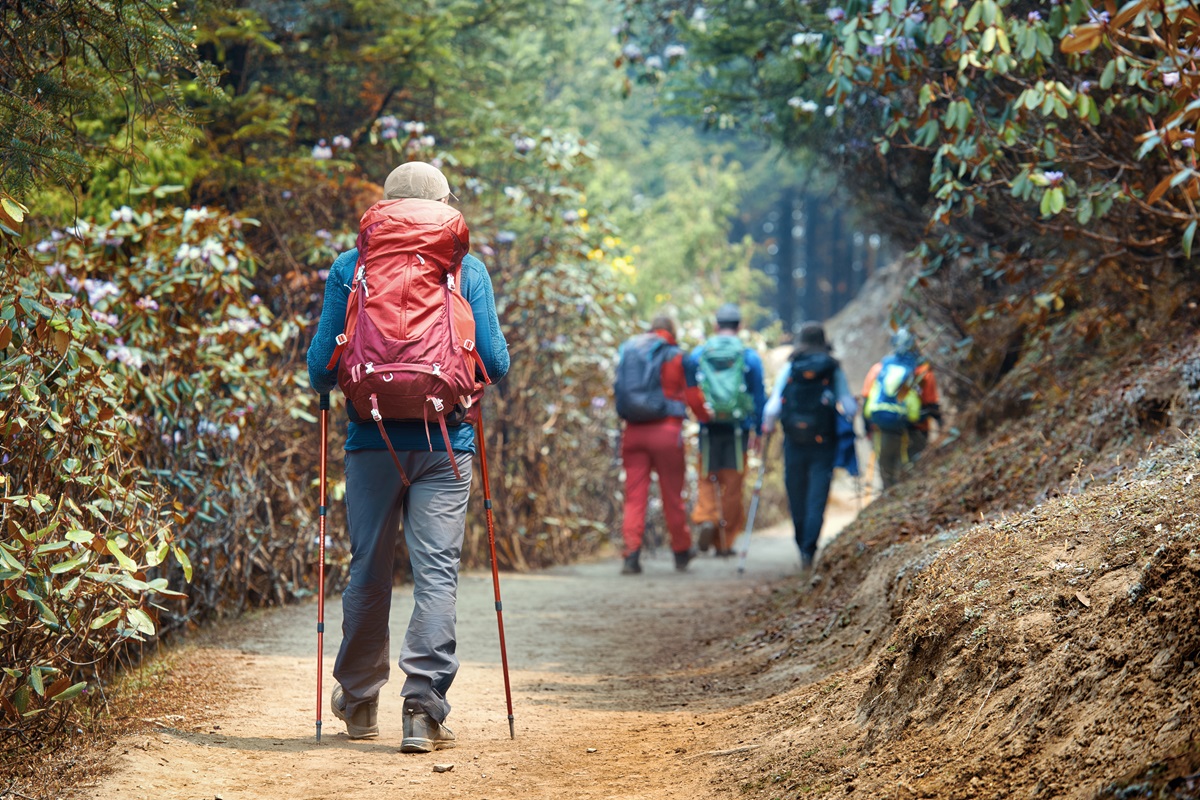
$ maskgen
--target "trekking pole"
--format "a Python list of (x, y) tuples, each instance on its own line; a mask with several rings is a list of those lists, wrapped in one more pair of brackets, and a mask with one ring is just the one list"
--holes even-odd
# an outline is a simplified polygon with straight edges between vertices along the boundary
[(482, 410), (481, 406), (476, 426), (478, 447), (480, 456), (486, 518), (491, 564), (503, 675), (507, 707), (510, 738), (515, 739), (515, 730), (513, 708), (505, 640), (495, 540), (495, 532), (486, 449)]
[(749, 549), (751, 535), (762, 488), (764, 480), (766, 462), (770, 441), (771, 434), (767, 434), (760, 452), (760, 463), (752, 493), (752, 498), (742, 539), (742, 543), (737, 570), (739, 575), (744, 573), (745, 565)]
[(318, 579), (317, 651), (316, 704), (316, 740), (319, 744), (321, 739), (323, 694), (322, 684), (323, 668), (324, 599), (327, 484), (327, 445), (330, 401), (328, 393), (322, 393), (320, 398), (319, 490), (318, 549), (319, 556)]

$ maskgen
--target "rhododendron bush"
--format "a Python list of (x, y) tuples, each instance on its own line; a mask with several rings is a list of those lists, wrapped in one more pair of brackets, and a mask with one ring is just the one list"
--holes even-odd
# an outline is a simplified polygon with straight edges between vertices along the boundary
[[(215, 584), (244, 581), (250, 571), (283, 572), (281, 563), (252, 566), (255, 535), (248, 510), (272, 501), (259, 470), (278, 465), (279, 458), (264, 457), (261, 419), (286, 414), (296, 387), (290, 377), (268, 365), (300, 332), (296, 321), (275, 318), (251, 290), (255, 264), (242, 238), (243, 219), (202, 209), (123, 209), (100, 221), (80, 221), (68, 230), (55, 230), (27, 251), (4, 241), (8, 269), (0, 274), (0, 448), (0, 522), (6, 531), (0, 547), (0, 647), (6, 667), (0, 675), (0, 705), (11, 723), (60, 709), (126, 642), (154, 637), (165, 614), (176, 624), (189, 610), (179, 603), (185, 580), (196, 580), (201, 592)], [(264, 558), (304, 563), (304, 547), (293, 554), (274, 551)], [(247, 594), (224, 587), (224, 601), (236, 603)], [(229, 575), (232, 560), (247, 562)]]

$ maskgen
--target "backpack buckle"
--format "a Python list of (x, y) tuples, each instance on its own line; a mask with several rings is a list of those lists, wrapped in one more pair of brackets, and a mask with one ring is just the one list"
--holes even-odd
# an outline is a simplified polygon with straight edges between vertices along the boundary
[(377, 406), (371, 410), (371, 415), (374, 421), (378, 422), (382, 421), (382, 416)]
[(369, 374), (373, 374), (375, 370), (372, 362), (366, 362), (365, 367), (365, 373), (369, 375)]
[(444, 406), (444, 402), (440, 398), (432, 396), (428, 398), (433, 405), (436, 413), (442, 413)]
[[(441, 367), (440, 363), (435, 363), (431, 365), (432, 375), (440, 377), (441, 375)], [(440, 407), (438, 410), (440, 411)]]
[(473, 350), (475, 346), (474, 340), (468, 339), (464, 339), (462, 342), (463, 349), (469, 352)]
[(348, 341), (347, 337), (345, 333), (339, 333), (336, 338), (335, 341), (337, 345), (345, 345)]

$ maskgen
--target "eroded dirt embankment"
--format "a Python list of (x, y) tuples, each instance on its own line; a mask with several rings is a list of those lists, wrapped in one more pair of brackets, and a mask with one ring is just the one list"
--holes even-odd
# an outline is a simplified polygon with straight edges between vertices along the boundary
[(752, 756), (754, 778), (739, 787), (750, 797), (839, 796), (851, 791), (872, 797), (1001, 798), (1014, 797), (1091, 798), (1120, 789), (1123, 797), (1200, 797), (1200, 714), (1200, 603), (1200, 464), (1196, 446), (1186, 439), (1172, 447), (1156, 449), (1117, 481), (1063, 494), (1022, 513), (1005, 514), (940, 532), (887, 534), (877, 526), (883, 507), (865, 515), (832, 545), (815, 589), (778, 587), (775, 596), (757, 610), (758, 628), (747, 639), (769, 645), (769, 654), (730, 667), (757, 676), (755, 685), (776, 695), (745, 717), (761, 748)]

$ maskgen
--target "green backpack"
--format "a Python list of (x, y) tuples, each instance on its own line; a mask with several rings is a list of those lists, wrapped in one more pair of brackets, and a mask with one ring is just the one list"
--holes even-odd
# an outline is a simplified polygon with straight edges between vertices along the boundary
[(748, 389), (745, 377), (745, 347), (737, 336), (718, 335), (710, 338), (705, 344), (699, 356), (697, 368), (697, 383), (701, 389), (712, 416), (711, 422), (725, 423), (738, 422), (751, 416), (753, 412), (753, 398)]

